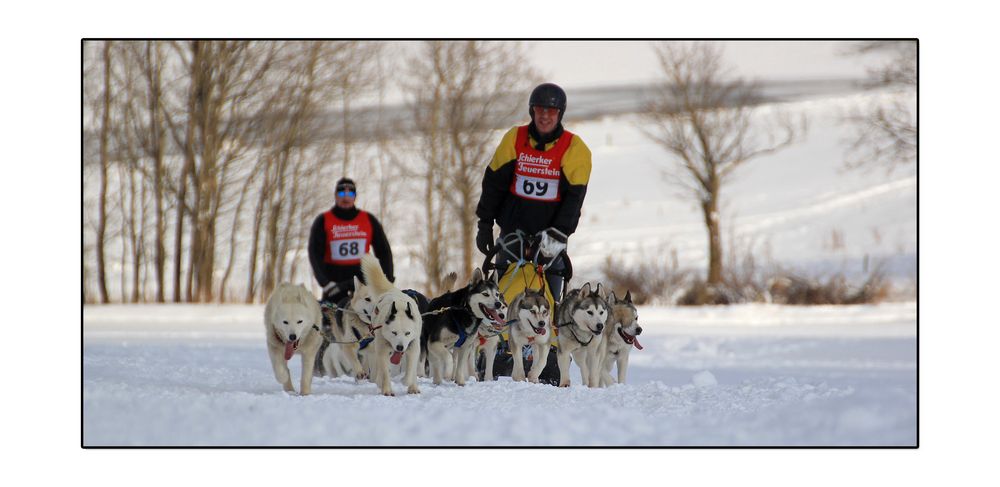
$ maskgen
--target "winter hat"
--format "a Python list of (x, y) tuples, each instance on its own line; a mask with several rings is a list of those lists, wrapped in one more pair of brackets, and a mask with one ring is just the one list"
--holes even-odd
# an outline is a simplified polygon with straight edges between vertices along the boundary
[(352, 179), (344, 177), (337, 181), (335, 188), (338, 191), (342, 189), (348, 190), (356, 192), (356, 187), (355, 183)]

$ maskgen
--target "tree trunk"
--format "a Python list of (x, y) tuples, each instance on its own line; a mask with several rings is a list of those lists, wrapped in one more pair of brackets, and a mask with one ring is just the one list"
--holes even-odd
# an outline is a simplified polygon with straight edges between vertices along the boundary
[(110, 126), (111, 78), (111, 41), (106, 41), (103, 52), (104, 72), (103, 110), (100, 133), (100, 184), (98, 210), (98, 217), (96, 233), (97, 282), (101, 303), (108, 304), (109, 300), (106, 282), (105, 244), (106, 222), (106, 203), (108, 176), (108, 143)]
[(267, 196), (270, 190), (269, 180), (271, 170), (270, 168), (271, 160), (267, 158), (265, 170), (254, 215), (251, 246), (248, 261), (248, 277), (247, 290), (245, 302), (248, 304), (252, 303), (256, 292), (256, 280), (257, 264), (260, 242), (260, 234), (263, 221), (264, 208), (266, 205)]
[(717, 285), (722, 283), (722, 249), (717, 204), (717, 196), (714, 194), (702, 202), (702, 208), (708, 236), (709, 258), (709, 262), (707, 282), (710, 285)]
[(153, 167), (154, 231), (154, 268), (156, 287), (155, 302), (160, 303), (165, 302), (165, 223), (163, 203), (163, 160), (164, 152), (163, 148), (164, 128), (161, 122), (162, 113), (161, 96), (161, 58), (158, 47), (154, 50), (154, 44), (151, 40), (146, 43), (147, 83), (150, 89), (149, 100), (150, 151), (152, 158)]

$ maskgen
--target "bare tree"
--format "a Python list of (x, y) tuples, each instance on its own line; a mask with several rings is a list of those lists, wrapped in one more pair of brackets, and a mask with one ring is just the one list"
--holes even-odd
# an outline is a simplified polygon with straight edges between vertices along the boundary
[(106, 41), (103, 47), (101, 61), (103, 68), (103, 87), (100, 106), (101, 116), (99, 127), (100, 134), (99, 138), (100, 154), (98, 163), (100, 168), (100, 184), (95, 248), (96, 258), (97, 285), (101, 303), (108, 303), (109, 299), (106, 282), (105, 242), (106, 238), (107, 212), (106, 206), (108, 181), (108, 168), (111, 162), (108, 149), (111, 133), (112, 74), (112, 41)]
[[(85, 94), (84, 175), (86, 185), (85, 242), (84, 289), (96, 289), (100, 302), (165, 300), (170, 290), (174, 301), (215, 301), (236, 295), (229, 278), (249, 252), (248, 302), (266, 294), (277, 281), (294, 278), (304, 259), (310, 218), (329, 201), (329, 185), (321, 184), (349, 166), (374, 160), (380, 167), (388, 164), (386, 154), (343, 147), (352, 144), (352, 102), (342, 101), (381, 85), (366, 70), (375, 62), (382, 47), (367, 42), (119, 41), (84, 43)], [(373, 139), (366, 133), (366, 142), (384, 143), (384, 133)], [(167, 274), (168, 260), (173, 262), (172, 287)], [(165, 242), (173, 237), (172, 253)], [(146, 284), (152, 276), (156, 290)], [(87, 291), (82, 298), (95, 299)]]
[[(271, 70), (276, 54), (276, 44), (272, 42), (222, 41), (192, 41), (184, 44), (174, 44), (176, 53), (181, 56), (189, 81), (185, 117), (181, 121), (166, 117), (175, 139), (184, 150), (184, 163), (178, 183), (179, 201), (175, 247), (175, 297), (179, 297), (181, 240), (186, 211), (191, 220), (188, 254), (186, 301), (213, 301), (217, 229), (222, 211), (235, 193), (228, 189), (234, 178), (233, 167), (255, 143), (255, 120), (265, 104), (259, 97), (263, 79)], [(188, 188), (192, 192), (190, 204), (185, 199)]]
[(474, 263), (476, 220), (475, 209), (481, 188), (480, 184), (484, 162), (488, 160), (496, 142), (494, 131), (524, 107), (519, 101), (536, 77), (525, 63), (520, 44), (476, 41), (429, 41), (422, 46), (422, 52), (411, 61), (410, 81), (406, 88), (410, 96), (418, 134), (422, 136), (424, 171), (424, 209), (427, 215), (427, 247), (425, 266), (431, 289), (438, 289), (440, 276), (446, 274), (440, 262), (446, 250), (440, 246), (453, 244), (446, 233), (447, 222), (453, 222), (464, 273), (470, 274)]
[(917, 140), (917, 125), (909, 107), (915, 102), (917, 78), (917, 41), (876, 41), (860, 43), (847, 53), (854, 55), (865, 55), (871, 53), (887, 54), (888, 58), (880, 65), (869, 70), (869, 85), (878, 88), (895, 89), (888, 100), (877, 99), (868, 106), (853, 112), (848, 118), (854, 129), (853, 139), (848, 149), (845, 164), (848, 168), (885, 167), (890, 172), (896, 167), (914, 162), (916, 158)]
[(643, 118), (647, 124), (641, 127), (645, 134), (672, 155), (671, 168), (667, 173), (669, 179), (684, 189), (701, 207), (708, 238), (708, 266), (707, 283), (712, 286), (721, 284), (723, 275), (723, 262), (719, 205), (722, 188), (734, 175), (734, 170), (750, 160), (774, 152), (791, 144), (805, 129), (804, 119), (795, 124), (788, 116), (777, 116), (771, 121), (762, 120), (756, 108), (760, 101), (759, 89), (755, 84), (728, 75), (722, 64), (722, 47), (709, 43), (663, 43), (653, 46), (666, 80), (657, 86), (654, 98)]
[(145, 115), (145, 120), (137, 120), (135, 124), (135, 136), (152, 168), (142, 168), (144, 179), (152, 186), (153, 212), (153, 263), (155, 286), (155, 302), (165, 302), (165, 265), (166, 259), (165, 240), (166, 236), (165, 183), (165, 165), (166, 129), (164, 121), (163, 88), (163, 74), (165, 62), (162, 41), (146, 41), (141, 43), (128, 43), (130, 60), (140, 72), (140, 76), (143, 86), (136, 88), (135, 100), (137, 117)]

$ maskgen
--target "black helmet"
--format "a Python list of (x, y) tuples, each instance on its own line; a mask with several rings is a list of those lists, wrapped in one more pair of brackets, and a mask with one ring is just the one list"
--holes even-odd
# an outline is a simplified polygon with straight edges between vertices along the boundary
[(529, 99), (529, 112), (531, 107), (536, 106), (555, 108), (559, 109), (561, 114), (565, 111), (567, 103), (567, 98), (563, 89), (557, 85), (552, 83), (544, 83), (534, 88)]

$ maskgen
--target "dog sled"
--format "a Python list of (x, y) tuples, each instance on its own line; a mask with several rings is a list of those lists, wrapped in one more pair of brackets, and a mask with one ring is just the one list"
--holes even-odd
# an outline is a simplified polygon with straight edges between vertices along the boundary
[[(557, 246), (559, 252), (543, 252), (549, 245), (546, 230), (532, 236), (519, 230), (500, 239), (494, 249), (486, 255), (482, 268), (487, 277), (497, 274), (500, 290), (508, 304), (526, 289), (540, 291), (546, 296), (554, 317), (557, 303), (564, 297), (573, 273), (572, 264), (565, 250), (565, 245)], [(520, 356), (526, 370), (530, 369), (533, 360), (530, 347), (515, 352), (509, 349), (509, 333), (503, 331), (494, 361), (493, 376), (512, 376), (514, 356)], [(539, 378), (539, 382), (558, 386), (559, 380), (559, 370), (556, 360), (555, 345), (552, 345), (547, 362)], [(560, 296), (553, 296), (547, 277), (556, 276), (562, 280)], [(477, 361), (476, 369), (480, 380), (483, 380), (486, 361), (482, 352)], [(560, 269), (551, 268), (561, 258), (564, 265)], [(502, 271), (497, 267), (496, 261), (507, 262)]]

